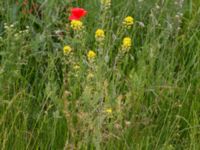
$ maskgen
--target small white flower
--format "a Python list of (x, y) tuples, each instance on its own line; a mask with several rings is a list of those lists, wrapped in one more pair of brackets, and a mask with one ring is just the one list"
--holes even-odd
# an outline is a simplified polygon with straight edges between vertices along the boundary
[(27, 29), (23, 31), (26, 33), (29, 33), (29, 30)]
[(14, 26), (14, 24), (11, 24), (10, 27), (13, 28)]
[(14, 33), (14, 37), (18, 37), (19, 35), (17, 32), (15, 35)]
[(138, 22), (139, 25), (144, 28), (145, 26), (143, 22)]
[(4, 28), (7, 29), (9, 28), (9, 26), (5, 25), (4, 24)]
[(160, 9), (160, 7), (157, 3), (156, 5), (156, 9)]

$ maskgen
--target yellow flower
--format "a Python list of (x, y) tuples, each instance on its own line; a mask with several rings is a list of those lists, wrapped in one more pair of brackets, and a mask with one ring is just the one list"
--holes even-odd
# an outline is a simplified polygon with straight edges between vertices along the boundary
[(76, 66), (75, 64), (73, 68), (75, 69), (73, 70), (76, 70), (80, 69), (80, 66), (76, 64)]
[(125, 37), (123, 40), (122, 46), (122, 50), (126, 52), (126, 51), (130, 51), (128, 50), (130, 49), (132, 45), (132, 41), (130, 37)]
[(124, 26), (128, 28), (130, 28), (134, 23), (134, 18), (130, 16), (128, 16), (124, 19), (123, 24)]
[(72, 20), (71, 23), (71, 28), (74, 30), (82, 30), (83, 28), (84, 27), (82, 22), (78, 20)]
[(63, 51), (64, 55), (68, 55), (72, 50), (72, 48), (70, 46), (66, 45), (65, 47), (64, 45)]
[(94, 78), (94, 74), (90, 72), (87, 76), (88, 81), (89, 80)]
[(112, 109), (110, 108), (109, 108), (105, 110), (106, 113), (111, 114), (112, 113)]
[(95, 58), (96, 57), (96, 53), (92, 50), (90, 50), (87, 55), (88, 59), (91, 60)]
[(96, 40), (99, 41), (103, 41), (105, 37), (105, 35), (104, 30), (100, 29), (98, 29), (97, 31), (96, 29), (95, 36)]

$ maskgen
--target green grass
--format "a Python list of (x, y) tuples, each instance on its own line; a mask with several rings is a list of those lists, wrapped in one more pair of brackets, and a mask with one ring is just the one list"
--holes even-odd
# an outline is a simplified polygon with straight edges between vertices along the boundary
[[(142, 1), (136, 0), (112, 0), (111, 8), (107, 11), (101, 11), (99, 0), (50, 0), (46, 1), (38, 0), (30, 0), (25, 7), (20, 0), (18, 6), (14, 0), (0, 1), (0, 132), (0, 146), (2, 150), (45, 149), (95, 149), (132, 150), (136, 149), (169, 150), (177, 149), (200, 150), (200, 23), (200, 0), (185, 0), (182, 6), (174, 4), (182, 0), (146, 0)], [(70, 7), (83, 7), (89, 12), (83, 20), (85, 28), (83, 33), (77, 37), (70, 27), (68, 19)], [(125, 36), (129, 36), (133, 39), (132, 46), (129, 52), (123, 55), (120, 50), (122, 40)], [(104, 28), (106, 35), (103, 45), (99, 46), (95, 41), (94, 35), (97, 28)], [(136, 24), (128, 31), (123, 30), (121, 25), (124, 18), (129, 15), (134, 17)], [(87, 53), (91, 48), (98, 54), (94, 62), (88, 62)], [(73, 47), (73, 55), (63, 56), (63, 48), (66, 44)], [(33, 12), (24, 14), (23, 11), (30, 9), (33, 2), (38, 4)], [(14, 24), (14, 28), (4, 29), (5, 23), (9, 25)], [(104, 111), (109, 108), (113, 110), (109, 114)], [(94, 78), (88, 78), (89, 73), (93, 74)], [(80, 69), (74, 69), (74, 65), (79, 65)], [(25, 32), (26, 26), (29, 26), (29, 32)], [(102, 49), (102, 54), (98, 53), (97, 49)], [(19, 34), (20, 30), (24, 33)]]

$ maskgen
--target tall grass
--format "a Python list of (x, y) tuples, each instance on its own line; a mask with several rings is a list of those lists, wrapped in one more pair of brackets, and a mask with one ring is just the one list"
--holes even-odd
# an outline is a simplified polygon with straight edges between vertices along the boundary
[[(61, 0), (57, 1), (53, 0), (44, 1), (36, 0), (31, 0), (25, 5), (20, 1), (16, 2), (12, 0), (0, 1), (0, 134), (0, 145), (1, 149), (104, 149), (161, 149), (165, 150), (178, 149), (200, 149), (200, 47), (200, 2), (196, 0), (189, 0), (185, 1), (177, 0), (113, 0), (111, 7), (107, 12), (101, 11), (99, 0)], [(89, 12), (83, 20), (85, 28), (81, 38), (75, 38), (70, 28), (68, 19), (70, 7), (83, 7)], [(91, 64), (87, 60), (87, 52), (91, 49), (97, 50), (99, 45), (95, 41), (94, 34), (97, 28), (104, 28), (106, 35), (102, 48), (103, 54), (97, 54), (96, 60)], [(118, 59), (122, 38), (129, 35), (133, 41), (131, 51)], [(123, 30), (121, 24), (125, 16), (133, 16), (135, 20), (134, 27), (128, 31)], [(72, 57), (64, 56), (62, 49), (65, 44), (71, 44), (75, 50)], [(111, 109), (113, 113), (106, 113), (105, 109)], [(75, 65), (81, 66), (74, 70)], [(88, 78), (88, 73), (94, 75)]]

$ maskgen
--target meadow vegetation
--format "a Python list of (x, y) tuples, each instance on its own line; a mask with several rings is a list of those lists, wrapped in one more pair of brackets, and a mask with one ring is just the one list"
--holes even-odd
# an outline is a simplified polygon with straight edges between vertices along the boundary
[[(200, 150), (200, 0), (194, 0), (71, 0), (0, 0), (0, 150), (21, 150), (25, 149), (56, 150), (64, 149), (69, 150), (89, 149), (128, 150)], [(83, 15), (80, 19), (70, 15), (72, 9), (77, 8), (83, 8)]]

